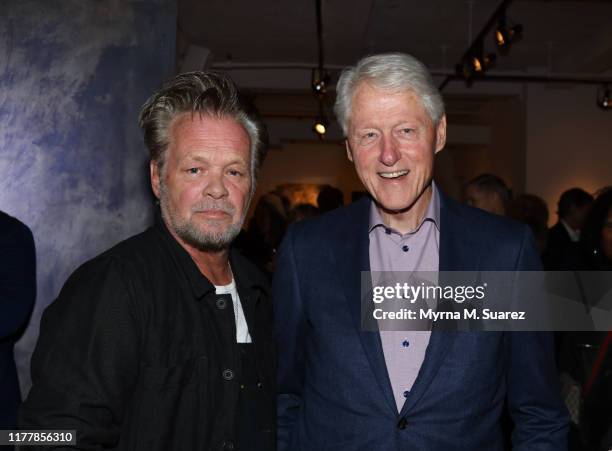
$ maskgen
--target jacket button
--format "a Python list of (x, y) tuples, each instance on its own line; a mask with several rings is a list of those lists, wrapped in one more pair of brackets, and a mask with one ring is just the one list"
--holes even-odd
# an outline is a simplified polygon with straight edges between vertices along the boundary
[(263, 388), (263, 383), (261, 382), (257, 382), (257, 387), (259, 388)]
[(402, 417), (397, 424), (397, 428), (401, 430), (404, 430), (406, 427), (408, 423), (407, 419), (404, 417)]
[(222, 449), (225, 451), (230, 451), (234, 450), (234, 443), (231, 441), (223, 441), (222, 445)]
[(216, 301), (216, 307), (221, 310), (226, 308), (226, 304), (227, 304), (226, 300), (223, 298), (218, 298)]
[(222, 371), (222, 376), (224, 380), (229, 381), (233, 379), (234, 377), (234, 372), (230, 369), (226, 369)]

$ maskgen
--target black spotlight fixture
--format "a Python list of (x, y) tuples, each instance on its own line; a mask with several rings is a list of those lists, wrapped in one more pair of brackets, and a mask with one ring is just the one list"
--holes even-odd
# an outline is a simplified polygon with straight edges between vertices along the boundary
[(480, 74), (484, 73), (487, 70), (494, 66), (497, 58), (497, 54), (492, 53), (485, 55), (471, 55), (469, 60), (473, 73)]
[(498, 56), (494, 53), (490, 53), (485, 55), (483, 42), (479, 41), (473, 45), (462, 62), (462, 63), (457, 66), (456, 71), (465, 79), (466, 83), (471, 84), (473, 78), (482, 75), (495, 64)]
[(330, 83), (330, 77), (328, 73), (325, 69), (324, 58), (322, 12), (322, 0), (315, 0), (316, 12), (317, 39), (318, 47), (318, 66), (312, 69), (311, 80), (311, 88), (318, 104), (318, 112), (312, 127), (313, 132), (317, 135), (320, 140), (324, 139), (325, 135), (328, 131), (329, 123), (328, 119), (325, 113), (325, 101), (327, 94), (327, 89)]
[(480, 60), (478, 57), (468, 56), (462, 62), (456, 66), (456, 73), (463, 78), (467, 85), (471, 86), (472, 83), (475, 76), (482, 74), (482, 65)]
[(325, 113), (324, 104), (324, 97), (320, 95), (319, 100), (318, 104), (319, 104), (318, 114), (315, 118), (315, 121), (313, 125), (313, 131), (318, 135), (319, 139), (323, 140), (328, 128), (329, 122)]
[(601, 109), (606, 110), (612, 109), (612, 100), (610, 87), (607, 84), (602, 86), (598, 89), (597, 96), (597, 104)]
[(502, 15), (499, 20), (494, 35), (494, 40), (497, 47), (503, 54), (507, 53), (511, 46), (522, 38), (523, 26), (520, 24), (516, 24), (511, 27), (507, 26), (506, 16)]
[(318, 135), (320, 139), (323, 139), (327, 130), (327, 128), (329, 124), (326, 117), (324, 116), (317, 116), (314, 123), (313, 127), (313, 131)]
[(318, 67), (312, 70), (311, 81), (311, 86), (312, 90), (315, 95), (322, 95), (326, 94), (328, 84), (329, 86), (330, 77), (326, 70), (322, 68)]

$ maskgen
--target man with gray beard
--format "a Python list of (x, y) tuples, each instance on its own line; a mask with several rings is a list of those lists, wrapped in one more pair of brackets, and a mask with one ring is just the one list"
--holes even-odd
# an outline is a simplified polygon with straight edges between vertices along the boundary
[(33, 387), (19, 414), (21, 429), (76, 429), (76, 449), (155, 450), (273, 450), (275, 446), (275, 386), (271, 323), (272, 315), (266, 276), (229, 247), (239, 232), (255, 188), (256, 175), (265, 153), (265, 129), (228, 76), (213, 72), (192, 72), (172, 78), (144, 104), (139, 119), (151, 157), (150, 169), (152, 189), (161, 206), (154, 226), (84, 264), (71, 276), (55, 302), (43, 314), (40, 337), (32, 361)]

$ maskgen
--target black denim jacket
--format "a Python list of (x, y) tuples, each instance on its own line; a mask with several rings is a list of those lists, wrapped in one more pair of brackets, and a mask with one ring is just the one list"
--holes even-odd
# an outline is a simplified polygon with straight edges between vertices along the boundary
[[(156, 450), (233, 450), (236, 433), (235, 415), (239, 386), (235, 376), (239, 361), (235, 344), (235, 326), (230, 298), (216, 295), (213, 285), (202, 275), (189, 255), (170, 234), (159, 217), (154, 227), (121, 243), (80, 267), (67, 281), (58, 298), (43, 314), (39, 339), (32, 361), (32, 388), (20, 411), (20, 429), (77, 429), (77, 449)], [(272, 338), (272, 310), (266, 277), (247, 260), (232, 250), (230, 260), (257, 357), (257, 372), (269, 401), (257, 424), (266, 424), (264, 434), (269, 436), (269, 449), (274, 450), (275, 420), (275, 362)]]

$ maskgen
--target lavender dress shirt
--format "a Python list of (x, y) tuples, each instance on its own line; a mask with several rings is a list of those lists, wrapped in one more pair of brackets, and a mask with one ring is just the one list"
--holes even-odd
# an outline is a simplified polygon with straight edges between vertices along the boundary
[[(370, 268), (372, 272), (412, 271), (438, 271), (439, 267), (440, 217), (439, 192), (432, 181), (432, 196), (425, 215), (415, 230), (402, 234), (383, 223), (382, 217), (373, 201), (370, 209), (369, 250)], [(380, 335), (387, 369), (398, 411), (401, 411), (403, 404), (417, 377), (423, 362), (432, 331), (387, 331), (381, 330)]]

